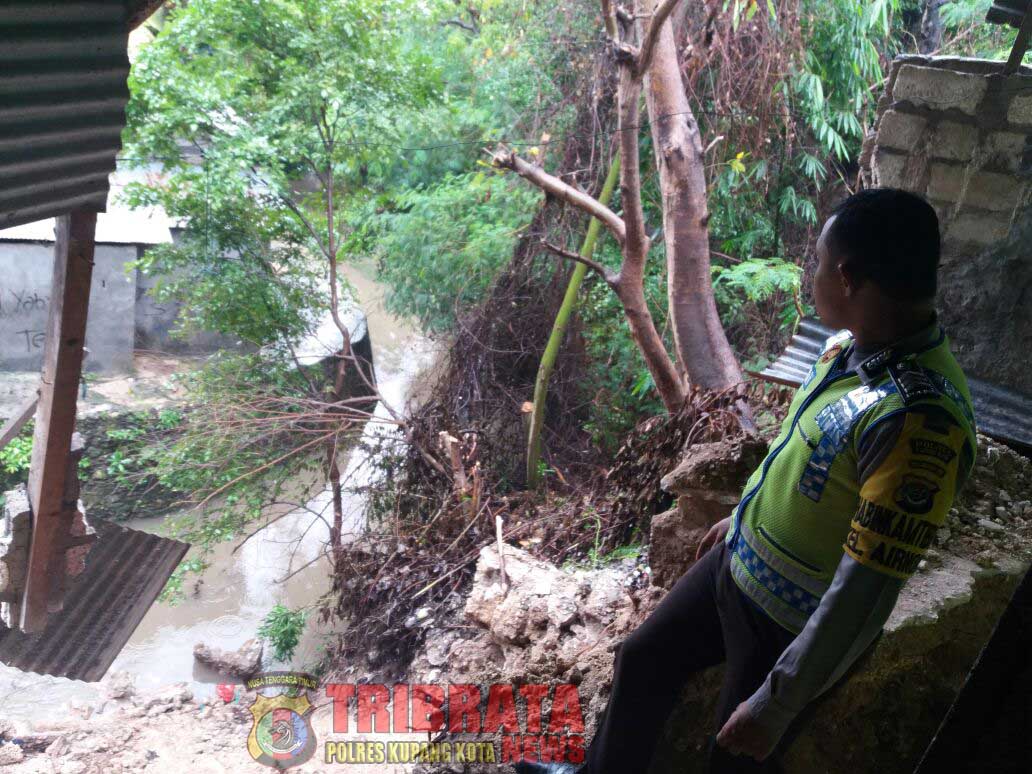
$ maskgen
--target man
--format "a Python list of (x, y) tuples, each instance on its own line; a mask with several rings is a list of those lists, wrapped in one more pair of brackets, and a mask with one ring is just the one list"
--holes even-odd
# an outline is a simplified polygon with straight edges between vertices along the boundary
[(832, 337), (793, 399), (789, 412), (761, 467), (753, 473), (733, 514), (710, 529), (692, 566), (649, 617), (618, 648), (610, 702), (582, 767), (523, 763), (518, 772), (646, 773), (663, 727), (689, 674), (726, 661), (709, 764), (711, 772), (777, 772), (775, 751), (789, 725), (806, 705), (834, 684), (879, 634), (907, 578), (915, 571), (972, 466), (976, 445), (973, 412), (965, 379), (936, 320), (934, 301), (940, 244), (937, 215), (924, 199), (900, 190), (874, 188), (848, 198), (827, 221), (818, 240), (814, 293), (818, 314), (826, 325), (849, 332)]

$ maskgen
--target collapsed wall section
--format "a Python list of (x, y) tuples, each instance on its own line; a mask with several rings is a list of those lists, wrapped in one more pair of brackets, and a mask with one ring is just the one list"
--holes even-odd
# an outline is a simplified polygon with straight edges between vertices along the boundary
[(1032, 103), (1032, 69), (1025, 68), (1013, 75), (1002, 75), (1002, 63), (984, 60), (909, 56), (894, 60), (878, 110), (878, 118), (861, 155), (861, 174), (867, 185), (901, 188), (926, 196), (939, 214), (943, 237), (938, 305), (956, 354), (967, 374), (1029, 394), (1026, 359), (1032, 337)]

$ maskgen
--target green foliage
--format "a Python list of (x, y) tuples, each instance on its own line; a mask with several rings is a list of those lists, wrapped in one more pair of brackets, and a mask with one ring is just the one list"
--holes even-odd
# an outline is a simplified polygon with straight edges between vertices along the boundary
[(12, 489), (21, 484), (26, 484), (28, 479), (28, 472), (31, 460), (33, 427), (31, 420), (22, 431), (4, 447), (0, 451), (0, 508), (5, 501), (5, 492)]
[[(732, 323), (736, 322), (733, 316), (741, 311), (747, 303), (759, 304), (779, 296), (794, 299), (798, 294), (802, 270), (798, 265), (776, 258), (752, 258), (729, 266), (713, 265), (714, 289), (718, 303)], [(782, 307), (782, 325), (788, 328), (795, 320), (795, 312), (792, 305)]]
[(480, 301), (499, 270), (509, 259), (519, 233), (530, 221), (539, 204), (541, 194), (518, 179), (489, 172), (471, 172), (447, 177), (435, 185), (402, 191), (393, 198), (390, 211), (369, 219), (362, 237), (369, 252), (377, 258), (381, 277), (388, 285), (387, 305), (391, 312), (415, 315), (429, 332), (447, 332), (454, 326), (456, 313)]
[[(992, 4), (992, 0), (951, 0), (941, 5), (940, 16), (944, 30), (941, 52), (945, 54), (980, 57), (998, 60), (1006, 60), (1014, 43), (1016, 32), (1013, 28), (1001, 25), (990, 25), (985, 22), (986, 14)], [(1032, 53), (1026, 53), (1024, 62), (1032, 61)]]
[[(871, 88), (882, 79), (882, 58), (889, 50), (892, 37), (892, 14), (899, 9), (899, 0), (804, 0), (802, 22), (805, 50), (803, 64), (795, 71), (788, 86), (800, 112), (823, 152), (841, 161), (854, 157), (863, 138), (864, 126), (869, 125), (876, 95)], [(815, 167), (801, 157), (799, 162), (816, 172)]]
[[(590, 391), (587, 396), (591, 401), (591, 415), (586, 427), (596, 445), (605, 452), (612, 453), (623, 443), (627, 434), (642, 417), (663, 412), (664, 408), (656, 394), (652, 378), (625, 322), (621, 305), (612, 290), (593, 275), (589, 275), (582, 288), (577, 312), (581, 319), (590, 375), (585, 381)], [(650, 310), (661, 330), (666, 317), (665, 266), (661, 245), (646, 266), (645, 291)], [(611, 239), (603, 240), (595, 258), (610, 266), (619, 266), (619, 249)]]
[(181, 411), (174, 409), (163, 409), (158, 412), (157, 424), (163, 430), (171, 430), (177, 428), (182, 423), (184, 418)]
[[(484, 147), (496, 139), (522, 138), (537, 145), (521, 148), (528, 156), (554, 160), (559, 154), (550, 143), (560, 144), (574, 114), (573, 87), (596, 49), (574, 41), (591, 41), (597, 32), (595, 15), (582, 13), (588, 1), (529, 4), (519, 0), (494, 0), (465, 8), (447, 2), (432, 6), (433, 24), (412, 30), (423, 50), (448, 76), (439, 98), (409, 116), (403, 146), (413, 149), (398, 156), (383, 179), (383, 192), (357, 203), (350, 215), (359, 229), (347, 249), (375, 256), (388, 289), (387, 302), (392, 312), (414, 314), (431, 332), (452, 331), (457, 311), (481, 301), (498, 269), (510, 259), (518, 232), (531, 220), (541, 200), (540, 193), (510, 176), (476, 169)], [(475, 30), (463, 29), (453, 22), (461, 21)]]
[(208, 566), (202, 557), (188, 557), (181, 561), (171, 575), (159, 598), (163, 602), (167, 604), (177, 604), (185, 600), (184, 584), (189, 577), (199, 575)]
[(5, 446), (0, 452), (0, 470), (8, 476), (20, 476), (27, 473), (31, 461), (32, 443), (32, 429), (25, 429)]
[(258, 630), (258, 635), (272, 646), (274, 660), (283, 662), (291, 659), (298, 645), (307, 620), (307, 611), (303, 609), (292, 610), (278, 603), (268, 613), (263, 620)]
[(132, 205), (158, 204), (188, 225), (178, 242), (148, 251), (138, 268), (162, 278), (154, 294), (160, 299), (176, 298), (184, 303), (183, 332), (205, 328), (260, 345), (297, 338), (327, 306), (326, 259), (339, 256), (346, 202), (389, 167), (406, 110), (423, 103), (438, 88), (436, 72), (418, 50), (403, 45), (402, 30), (427, 18), (423, 5), (405, 0), (267, 0), (198, 0), (176, 6), (156, 40), (142, 50), (130, 77), (132, 96), (128, 109), (127, 154), (142, 164), (159, 159), (165, 177), (150, 184), (129, 186), (126, 193)]

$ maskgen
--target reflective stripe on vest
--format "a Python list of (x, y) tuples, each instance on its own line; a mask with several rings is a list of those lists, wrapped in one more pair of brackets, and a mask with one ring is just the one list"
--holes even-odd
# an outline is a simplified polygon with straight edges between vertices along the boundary
[(735, 546), (731, 566), (732, 573), (747, 595), (777, 621), (791, 624), (800, 630), (817, 607), (830, 584), (807, 574), (793, 566), (769, 549), (763, 541), (746, 525), (742, 525), (740, 537)]
[(799, 491), (812, 500), (819, 501), (826, 485), (831, 466), (838, 454), (845, 449), (851, 431), (857, 420), (880, 400), (897, 391), (895, 385), (891, 381), (877, 388), (862, 386), (852, 390), (838, 400), (824, 407), (816, 416), (816, 421), (822, 432), (822, 437), (811, 455), (798, 484)]
[[(860, 418), (881, 400), (899, 391), (891, 380), (877, 387), (865, 386), (856, 387), (838, 400), (824, 407), (815, 418), (823, 436), (814, 449), (798, 484), (799, 491), (815, 502), (819, 502), (827, 482), (834, 459), (846, 448), (851, 431)], [(927, 368), (921, 369), (941, 392), (958, 407), (964, 417), (974, 424), (974, 416), (960, 392), (944, 375)]]

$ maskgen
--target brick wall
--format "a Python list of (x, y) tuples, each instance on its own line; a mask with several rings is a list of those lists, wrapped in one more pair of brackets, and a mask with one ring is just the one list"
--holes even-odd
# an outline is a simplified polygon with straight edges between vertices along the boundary
[(861, 173), (867, 185), (904, 188), (926, 196), (939, 214), (943, 237), (943, 256), (940, 277), (939, 310), (958, 357), (969, 373), (1032, 395), (1032, 372), (1027, 361), (1032, 357), (1032, 68), (1008, 77), (1001, 75), (1002, 63), (983, 60), (910, 56), (894, 61), (878, 110), (878, 118), (861, 156)]

